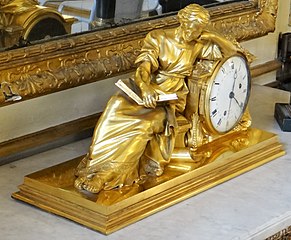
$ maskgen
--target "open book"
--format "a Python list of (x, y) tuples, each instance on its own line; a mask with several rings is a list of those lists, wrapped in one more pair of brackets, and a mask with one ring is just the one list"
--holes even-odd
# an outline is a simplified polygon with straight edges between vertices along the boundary
[[(139, 105), (144, 105), (144, 103), (140, 96), (134, 91), (125, 83), (120, 79), (114, 84), (118, 87), (124, 92)], [(174, 94), (160, 94), (158, 97), (157, 102), (161, 102), (165, 101), (176, 100), (178, 99), (177, 94), (173, 93)]]

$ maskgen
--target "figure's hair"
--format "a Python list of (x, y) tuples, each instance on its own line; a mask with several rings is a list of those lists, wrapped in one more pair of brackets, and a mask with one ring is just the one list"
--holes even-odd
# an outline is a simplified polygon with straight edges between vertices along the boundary
[(207, 25), (208, 24), (210, 20), (210, 16), (208, 10), (207, 10), (203, 7), (197, 4), (191, 4), (187, 6), (179, 11), (177, 16), (180, 23), (189, 21), (191, 22), (195, 22), (199, 23), (203, 25)]

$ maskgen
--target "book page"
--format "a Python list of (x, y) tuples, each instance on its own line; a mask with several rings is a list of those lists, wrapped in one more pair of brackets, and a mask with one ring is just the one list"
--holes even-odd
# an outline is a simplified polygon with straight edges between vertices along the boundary
[[(142, 99), (130, 88), (120, 79), (114, 84), (118, 87), (124, 92), (139, 105), (144, 105), (144, 103)], [(160, 94), (158, 97), (157, 102), (161, 102), (173, 100), (177, 100), (178, 98), (176, 93), (172, 93), (174, 94)]]

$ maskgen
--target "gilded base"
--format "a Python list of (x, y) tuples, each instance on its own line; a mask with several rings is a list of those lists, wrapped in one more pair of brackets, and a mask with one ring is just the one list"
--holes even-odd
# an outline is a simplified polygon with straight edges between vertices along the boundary
[(182, 149), (177, 149), (173, 155), (173, 159), (161, 177), (147, 179), (144, 184), (110, 191), (103, 191), (98, 194), (90, 194), (86, 192), (80, 192), (73, 187), (74, 179), (74, 171), (81, 158), (74, 159), (52, 167), (30, 174), (24, 178), (24, 183), (19, 187), (20, 191), (12, 194), (12, 197), (58, 215), (62, 216), (105, 234), (111, 233), (152, 214), (228, 180), (277, 158), (285, 153), (275, 134), (256, 129), (250, 129), (246, 132), (233, 133), (218, 139), (202, 147), (197, 151), (195, 161), (191, 159), (189, 154)]

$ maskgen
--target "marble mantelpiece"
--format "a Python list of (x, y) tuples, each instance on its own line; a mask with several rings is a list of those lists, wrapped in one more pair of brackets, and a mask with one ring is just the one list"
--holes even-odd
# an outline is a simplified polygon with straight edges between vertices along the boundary
[(108, 236), (103, 235), (70, 221), (56, 216), (19, 202), (15, 201), (10, 198), (11, 193), (16, 191), (17, 187), (22, 181), (25, 175), (43, 168), (57, 164), (57, 159), (67, 160), (85, 153), (91, 140), (89, 139), (77, 142), (6, 165), (0, 167), (1, 212), (0, 227), (2, 240), (10, 240), (19, 238), (24, 239), (68, 239), (72, 240), (77, 239), (136, 239), (137, 235), (139, 239), (224, 239), (262, 239), (273, 234), (291, 224), (291, 190), (290, 186), (291, 174), (290, 134), (281, 131), (273, 116), (275, 102), (287, 102), (289, 98), (289, 93), (266, 87), (254, 86), (250, 106), (250, 110), (253, 117), (254, 127), (279, 134), (280, 141), (284, 144), (287, 154), (282, 157), (202, 193), (142, 220)]

